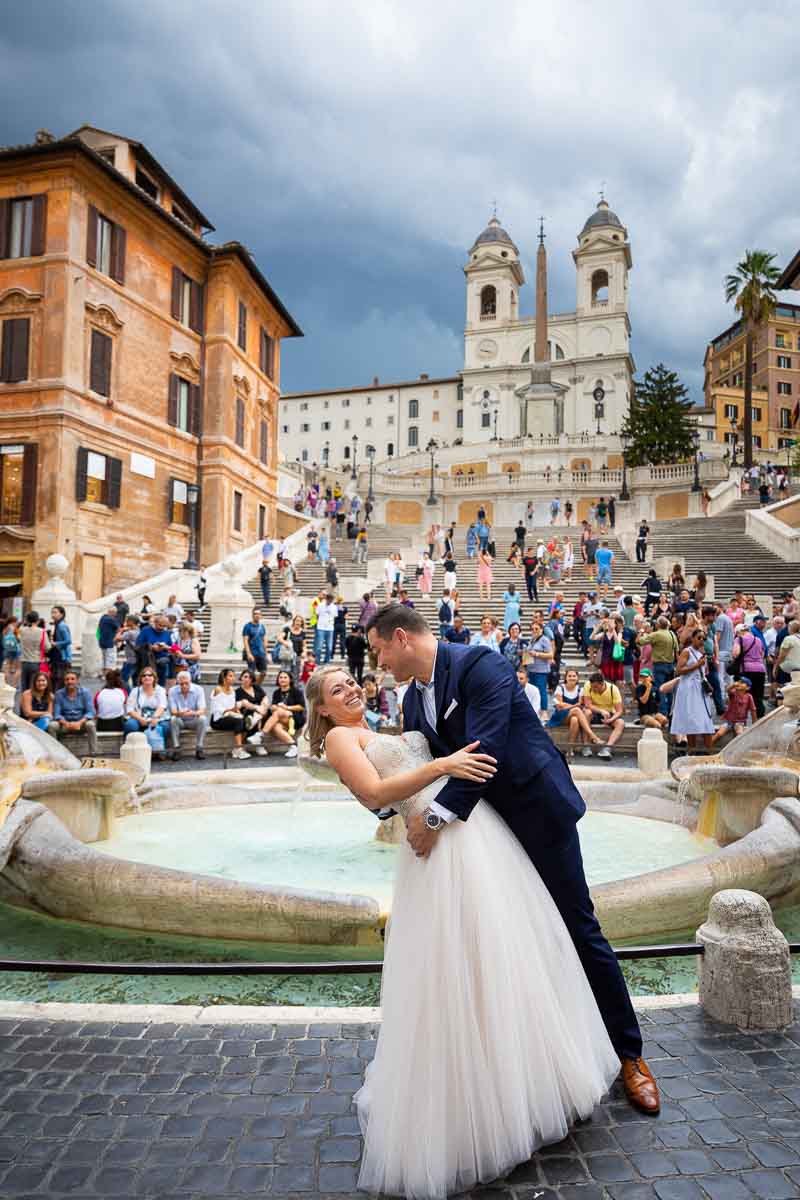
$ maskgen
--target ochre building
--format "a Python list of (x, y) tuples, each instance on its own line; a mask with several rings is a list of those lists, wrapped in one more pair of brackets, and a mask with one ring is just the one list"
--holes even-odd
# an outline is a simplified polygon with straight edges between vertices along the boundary
[(71, 561), (67, 583), (87, 601), (175, 565), (215, 562), (275, 528), (277, 417), (281, 338), (303, 334), (241, 243), (209, 244), (210, 222), (140, 143), (88, 126), (60, 139), (41, 131), (34, 144), (0, 150), (0, 605), (8, 612), (13, 595), (25, 598), (47, 578), (43, 565), (49, 553), (62, 553)]

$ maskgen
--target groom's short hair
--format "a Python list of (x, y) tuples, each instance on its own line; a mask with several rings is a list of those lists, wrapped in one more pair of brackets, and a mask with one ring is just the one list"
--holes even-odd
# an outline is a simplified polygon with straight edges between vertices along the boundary
[(373, 627), (382, 641), (390, 640), (395, 630), (401, 628), (409, 633), (418, 634), (429, 632), (429, 627), (425, 618), (416, 610), (395, 602), (383, 604), (369, 620), (366, 627), (367, 634)]

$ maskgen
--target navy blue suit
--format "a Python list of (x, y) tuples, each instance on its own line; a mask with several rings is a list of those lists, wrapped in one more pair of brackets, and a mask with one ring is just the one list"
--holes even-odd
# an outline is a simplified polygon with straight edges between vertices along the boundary
[(497, 759), (497, 772), (489, 784), (450, 778), (437, 796), (437, 802), (466, 821), (480, 797), (492, 805), (518, 838), (552, 896), (571, 935), (614, 1046), (620, 1057), (639, 1057), (643, 1045), (638, 1024), (617, 959), (600, 929), (586, 882), (576, 824), (585, 811), (585, 804), (573, 783), (565, 761), (541, 725), (517, 680), (511, 663), (487, 647), (454, 645), (438, 642), (434, 681), (437, 721), (433, 730), (425, 718), (421, 694), (412, 682), (403, 701), (404, 730), (419, 730), (428, 738), (434, 757), (444, 757), (478, 739), (481, 751)]

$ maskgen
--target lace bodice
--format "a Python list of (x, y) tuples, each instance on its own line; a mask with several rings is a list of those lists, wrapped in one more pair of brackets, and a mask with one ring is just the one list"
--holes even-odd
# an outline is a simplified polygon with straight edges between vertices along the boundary
[[(410, 731), (398, 736), (377, 734), (366, 746), (364, 751), (382, 779), (415, 769), (432, 759), (429, 744), (424, 734), (418, 731)], [(421, 811), (432, 801), (448, 780), (444, 778), (434, 782), (414, 795), (408, 802), (404, 802), (405, 811)]]

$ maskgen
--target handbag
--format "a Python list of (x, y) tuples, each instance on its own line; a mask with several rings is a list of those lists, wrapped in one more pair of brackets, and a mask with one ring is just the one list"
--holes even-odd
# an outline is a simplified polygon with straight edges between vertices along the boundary
[(48, 661), (45, 649), (46, 637), (45, 631), (42, 630), (40, 642), (40, 659), (38, 671), (48, 676), (51, 674), (51, 666), (49, 661)]
[(625, 654), (625, 648), (623, 643), (617, 642), (615, 640), (612, 650), (612, 660), (618, 662), (623, 661)]
[(158, 753), (163, 753), (165, 749), (165, 744), (163, 735), (159, 726), (147, 726), (144, 731), (147, 742), (153, 752)]

